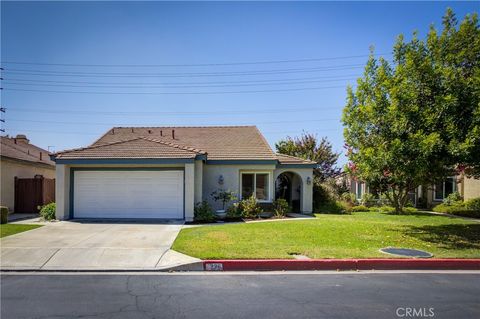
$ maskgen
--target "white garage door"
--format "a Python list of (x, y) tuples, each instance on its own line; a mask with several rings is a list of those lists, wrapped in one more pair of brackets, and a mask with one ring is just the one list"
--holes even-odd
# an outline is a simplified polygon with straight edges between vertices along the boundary
[(74, 171), (74, 202), (73, 213), (75, 218), (156, 218), (183, 219), (183, 171)]

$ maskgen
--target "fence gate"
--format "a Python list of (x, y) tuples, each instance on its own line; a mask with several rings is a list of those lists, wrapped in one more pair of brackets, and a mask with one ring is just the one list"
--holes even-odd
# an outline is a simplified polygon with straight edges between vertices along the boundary
[(41, 177), (37, 177), (33, 178), (15, 178), (15, 194), (14, 213), (39, 213), (38, 207), (55, 201), (55, 180)]

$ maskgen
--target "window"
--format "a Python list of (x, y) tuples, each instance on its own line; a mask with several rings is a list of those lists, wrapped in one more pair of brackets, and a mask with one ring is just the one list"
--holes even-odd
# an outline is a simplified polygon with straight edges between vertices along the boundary
[(360, 200), (362, 198), (363, 194), (363, 188), (362, 190), (363, 183), (357, 182), (356, 183), (356, 198)]
[(250, 198), (253, 194), (258, 201), (270, 201), (270, 190), (269, 179), (270, 173), (241, 173), (241, 195), (242, 199)]
[(453, 177), (448, 177), (442, 182), (440, 182), (434, 185), (434, 200), (442, 200), (452, 193), (456, 191), (456, 187), (455, 178)]

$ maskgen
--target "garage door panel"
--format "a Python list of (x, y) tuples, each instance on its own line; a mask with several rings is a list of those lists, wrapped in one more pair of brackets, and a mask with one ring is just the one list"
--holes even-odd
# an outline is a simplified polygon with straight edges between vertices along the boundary
[(183, 171), (74, 171), (74, 217), (79, 218), (183, 218)]

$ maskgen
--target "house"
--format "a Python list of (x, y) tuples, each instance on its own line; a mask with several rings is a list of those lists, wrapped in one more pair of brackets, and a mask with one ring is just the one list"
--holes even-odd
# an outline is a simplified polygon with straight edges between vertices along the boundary
[[(480, 179), (476, 179), (472, 177), (468, 177), (464, 175), (458, 175), (445, 178), (445, 179), (433, 185), (422, 185), (420, 186), (409, 194), (410, 200), (415, 207), (424, 208), (430, 208), (439, 204), (450, 194), (454, 192), (458, 192), (462, 196), (464, 200), (480, 197)], [(365, 182), (357, 181), (352, 179), (349, 182), (351, 192), (355, 194), (357, 200), (360, 200), (365, 193), (374, 193)]]
[[(10, 212), (24, 212), (19, 206), (25, 204), (25, 200), (29, 201), (36, 189), (30, 189), (23, 192), (17, 188), (17, 192), (15, 191), (16, 187), (16, 181), (26, 179), (42, 178), (51, 179), (55, 178), (55, 164), (49, 157), (49, 152), (30, 143), (28, 138), (24, 135), (17, 135), (16, 137), (2, 136), (0, 138), (1, 143), (0, 158), (1, 186), (1, 206), (7, 206)], [(41, 199), (40, 202), (30, 203), (26, 206), (30, 206), (33, 213), (36, 209), (36, 204), (41, 203)]]
[(51, 157), (56, 163), (57, 219), (82, 218), (156, 218), (193, 220), (195, 204), (205, 200), (210, 202), (215, 209), (221, 206), (212, 200), (211, 193), (219, 189), (230, 190), (238, 194), (240, 199), (254, 195), (259, 203), (271, 203), (275, 198), (284, 197), (292, 204), (297, 203), (299, 212), (312, 213), (312, 178), (315, 162), (274, 153), (256, 126), (213, 126), (209, 127), (113, 127), (90, 146), (56, 153)]

